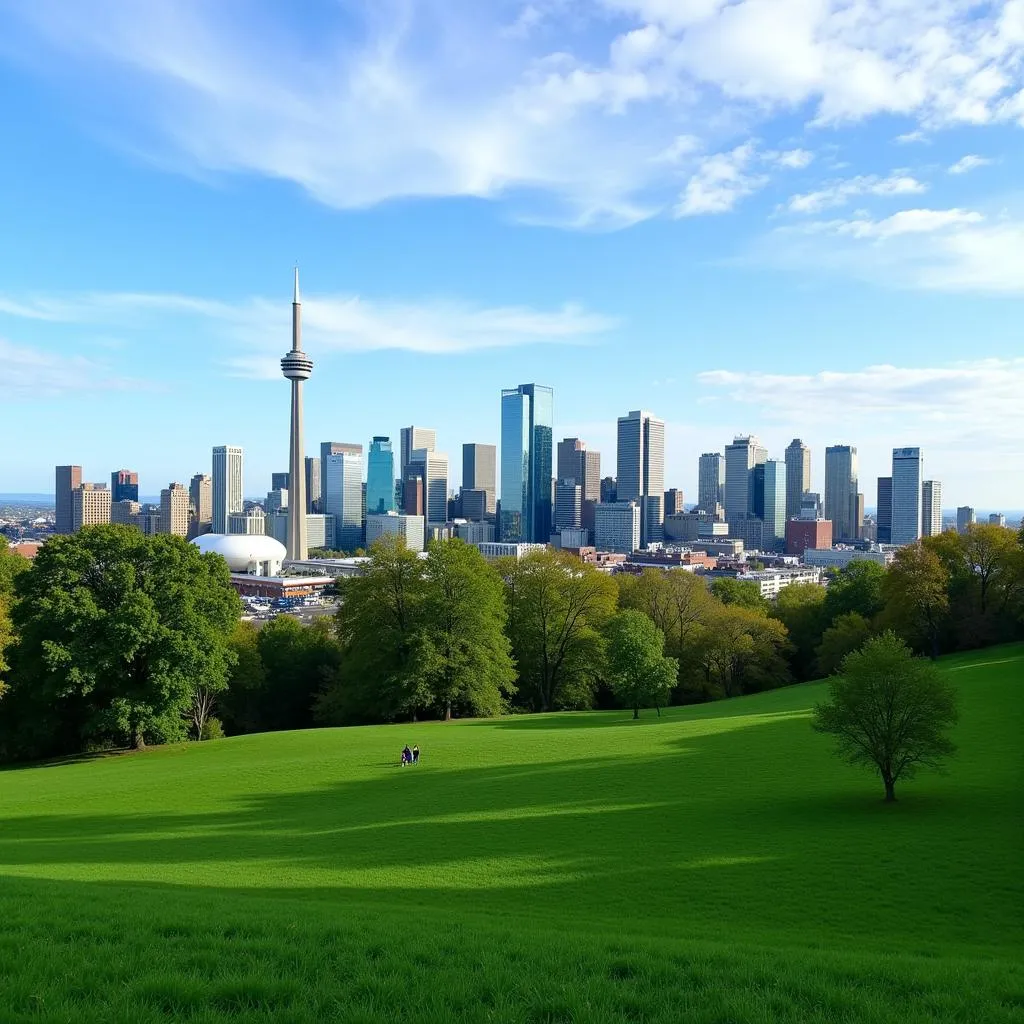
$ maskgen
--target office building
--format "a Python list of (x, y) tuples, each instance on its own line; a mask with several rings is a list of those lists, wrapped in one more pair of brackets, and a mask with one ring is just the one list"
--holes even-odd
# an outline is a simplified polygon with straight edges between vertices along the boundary
[(161, 491), (159, 533), (168, 534), (184, 537), (188, 536), (190, 513), (190, 505), (189, 490), (182, 484), (173, 482)]
[(393, 447), (390, 438), (385, 436), (374, 436), (370, 444), (367, 463), (366, 500), (367, 515), (379, 515), (394, 511), (395, 480)]
[(462, 453), (462, 491), (484, 491), (486, 500), (485, 514), (476, 518), (482, 519), (487, 515), (494, 515), (496, 508), (496, 481), (497, 449), (495, 445), (475, 443), (463, 444)]
[(976, 523), (976, 513), (974, 508), (970, 506), (961, 506), (957, 508), (957, 532), (962, 535), (967, 533), (970, 526)]
[(724, 528), (724, 533), (728, 533), (728, 526), (724, 523), (715, 523), (712, 514), (703, 510), (698, 509), (690, 512), (680, 512), (665, 516), (664, 527), (666, 541), (691, 541), (699, 539), (701, 527), (714, 524)]
[(116, 502), (112, 502), (110, 522), (113, 524), (131, 526), (138, 528), (140, 524), (140, 515), (141, 507), (139, 502), (130, 500), (123, 500)]
[(670, 515), (681, 513), (685, 510), (684, 503), (684, 496), (683, 491), (677, 488), (672, 488), (664, 491), (663, 511), (666, 518)]
[(480, 522), (488, 518), (489, 514), (487, 509), (488, 499), (488, 492), (482, 489), (469, 489), (462, 487), (459, 496), (462, 518), (472, 522)]
[(223, 445), (213, 448), (212, 467), (212, 533), (223, 534), (228, 532), (228, 517), (232, 514), (243, 510), (243, 448), (236, 446)]
[(641, 547), (641, 507), (638, 501), (617, 501), (608, 503), (599, 503), (595, 508), (595, 547), (600, 551), (629, 554)]
[(73, 519), (73, 493), (82, 485), (82, 467), (75, 465), (56, 466), (55, 477), (55, 532), (59, 534), (69, 534), (74, 532)]
[(405, 479), (413, 451), (419, 449), (433, 450), (436, 446), (436, 431), (431, 428), (411, 426), (400, 428), (400, 461), (399, 470), (401, 479)]
[(864, 535), (865, 507), (864, 494), (858, 491), (855, 498), (853, 517), (853, 528), (855, 532), (855, 539), (863, 539)]
[(268, 492), (264, 501), (264, 510), (267, 515), (274, 515), (278, 510), (289, 508), (289, 493), (287, 489), (277, 489)]
[(403, 487), (403, 496), (402, 509), (404, 514), (425, 516), (425, 483), (423, 475), (425, 466), (411, 464), (407, 472)]
[(784, 546), (786, 534), (786, 510), (788, 494), (787, 481), (787, 466), (785, 462), (777, 460), (767, 460), (761, 468), (763, 472), (763, 542), (765, 550), (778, 550)]
[[(292, 311), (292, 331), (291, 348), (281, 360), (281, 370), (284, 377), (290, 381), (291, 389), (289, 451), (289, 470), (284, 486), (289, 492), (288, 534), (286, 548), (288, 559), (305, 560), (308, 556), (308, 547), (306, 525), (307, 504), (305, 468), (305, 446), (303, 430), (303, 384), (312, 374), (313, 362), (301, 348), (301, 302), (299, 288), (299, 274), (297, 266), (294, 272)], [(274, 489), (281, 489), (280, 485), (273, 484)]]
[(424, 550), (425, 540), (425, 522), (423, 516), (411, 516), (397, 513), (392, 511), (384, 514), (369, 513), (367, 517), (366, 542), (368, 547), (381, 538), (387, 536), (397, 536), (403, 540), (407, 549), (418, 552)]
[(728, 522), (729, 537), (741, 541), (745, 549), (749, 551), (765, 551), (764, 532), (764, 521), (760, 518), (751, 515), (746, 518), (735, 522)]
[(830, 549), (832, 545), (832, 522), (824, 519), (814, 519), (795, 518), (787, 520), (785, 532), (785, 554), (803, 556), (808, 549)]
[(826, 447), (825, 470), (824, 514), (833, 524), (834, 538), (839, 541), (857, 540), (858, 530), (856, 525), (858, 484), (858, 455), (856, 447), (844, 445)]
[(581, 499), (584, 505), (601, 501), (601, 456), (599, 451), (588, 449), (586, 441), (573, 437), (564, 439), (557, 444), (557, 479), (572, 479), (581, 486)]
[(990, 513), (988, 520), (989, 524), (1001, 527), (1006, 527), (1006, 515), (1000, 512), (1001, 513)]
[(803, 560), (806, 565), (827, 569), (841, 569), (857, 561), (871, 561), (884, 566), (888, 566), (894, 558), (892, 551), (866, 550), (855, 548), (836, 548), (834, 549), (807, 549), (804, 554)]
[(305, 474), (307, 509), (307, 514), (321, 514), (321, 469), (320, 458), (307, 456), (304, 461), (305, 467)]
[(786, 481), (786, 519), (794, 518), (800, 515), (801, 497), (811, 488), (811, 450), (798, 438), (794, 438), (785, 451)]
[(143, 504), (140, 508), (137, 519), (137, 525), (144, 535), (149, 536), (157, 535), (161, 532), (162, 520), (160, 506), (153, 504)]
[(607, 503), (615, 502), (617, 498), (616, 478), (609, 476), (601, 478), (600, 485), (600, 503)]
[(353, 551), (363, 545), (362, 445), (331, 442), (327, 456), (321, 455), (321, 466), (322, 502), (325, 514), (333, 517), (335, 522), (335, 542), (338, 550)]
[(205, 474), (195, 474), (191, 479), (189, 489), (190, 513), (189, 538), (193, 539), (198, 536), (212, 531), (212, 478)]
[(751, 468), (751, 488), (750, 503), (748, 511), (748, 517), (763, 520), (764, 511), (765, 465), (763, 461)]
[(499, 534), (503, 543), (547, 543), (551, 534), (552, 516), (553, 424), (553, 392), (551, 388), (535, 384), (524, 384), (512, 389), (504, 389), (501, 393), (501, 500)]
[(753, 515), (755, 503), (754, 467), (763, 464), (767, 457), (767, 452), (756, 436), (737, 436), (732, 444), (725, 447), (725, 494), (724, 507), (725, 517), (729, 524), (738, 523)]
[(72, 532), (76, 532), (83, 527), (111, 523), (111, 492), (106, 485), (83, 482), (78, 485), (72, 493)]
[(892, 492), (891, 543), (900, 546), (916, 542), (922, 536), (922, 509), (923, 453), (918, 447), (893, 448), (892, 465)]
[(877, 477), (876, 537), (877, 544), (891, 544), (892, 514), (892, 477)]
[(922, 486), (922, 536), (937, 536), (943, 532), (943, 526), (941, 504), (941, 482), (936, 480), (925, 480)]
[(122, 469), (111, 473), (111, 501), (115, 503), (126, 500), (138, 502), (139, 496), (138, 474), (133, 471)]
[(556, 495), (554, 521), (554, 532), (558, 533), (564, 530), (582, 529), (582, 489), (575, 479), (570, 478), (559, 480), (556, 485)]
[(617, 420), (617, 501), (638, 501), (641, 509), (641, 548), (664, 539), (664, 494), (665, 425), (663, 421), (642, 410), (635, 410)]
[(274, 491), (282, 490), (287, 491), (289, 488), (289, 472), (273, 472), (271, 476), (271, 490)]
[(546, 550), (547, 544), (524, 542), (482, 542), (475, 545), (485, 559), (489, 561), (511, 557), (519, 561), (537, 552)]
[(418, 466), (423, 482), (423, 499), (427, 524), (440, 524), (448, 521), (448, 473), (449, 465), (447, 455), (430, 449), (418, 448), (410, 452), (410, 470)]
[(267, 517), (258, 506), (254, 506), (248, 511), (232, 513), (228, 516), (227, 533), (234, 535), (272, 535), (273, 526), (268, 532), (267, 525)]
[(725, 459), (720, 452), (701, 454), (698, 464), (698, 508), (710, 513), (715, 520), (722, 520), (725, 516), (725, 491), (726, 469)]
[(803, 494), (801, 498), (799, 518), (814, 520), (823, 518), (823, 504), (819, 493), (807, 491)]

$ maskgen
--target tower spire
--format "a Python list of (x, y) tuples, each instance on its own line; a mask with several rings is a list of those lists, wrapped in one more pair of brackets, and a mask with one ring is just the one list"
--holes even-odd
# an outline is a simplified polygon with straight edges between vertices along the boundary
[(301, 302), (299, 285), (299, 269), (297, 265), (294, 268), (294, 281), (293, 300), (293, 304), (298, 304)]

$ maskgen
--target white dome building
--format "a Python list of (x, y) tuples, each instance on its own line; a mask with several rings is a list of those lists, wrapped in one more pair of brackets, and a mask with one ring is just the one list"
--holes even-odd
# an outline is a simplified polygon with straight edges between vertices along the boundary
[(263, 576), (276, 576), (280, 573), (282, 562), (286, 556), (285, 546), (271, 536), (251, 534), (203, 534), (191, 541), (202, 553), (217, 553), (225, 559), (231, 572)]

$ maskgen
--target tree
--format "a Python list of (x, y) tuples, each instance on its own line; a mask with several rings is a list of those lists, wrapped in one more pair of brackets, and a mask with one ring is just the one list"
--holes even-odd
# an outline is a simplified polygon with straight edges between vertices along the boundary
[(883, 580), (883, 595), (886, 601), (885, 616), (886, 622), (896, 626), (908, 639), (917, 642), (935, 659), (940, 651), (940, 638), (949, 608), (948, 587), (949, 574), (937, 555), (928, 547), (918, 542), (900, 548)]
[(86, 528), (73, 535), (52, 537), (39, 551), (29, 570), (17, 576), (14, 620), (20, 636), (11, 690), (19, 691), (11, 709), (26, 738), (19, 748), (26, 754), (69, 752), (99, 738), (125, 739), (140, 750), (148, 738), (162, 740), (181, 738), (184, 717), (200, 684), (214, 691), (225, 686), (232, 659), (227, 639), (240, 615), (240, 602), (231, 585), (227, 564), (218, 555), (204, 555), (182, 538), (168, 535), (146, 536), (131, 527), (106, 525)]
[(895, 801), (895, 785), (902, 779), (909, 779), (921, 768), (938, 768), (957, 749), (946, 733), (958, 718), (955, 690), (932, 664), (914, 657), (904, 642), (891, 631), (867, 641), (861, 649), (845, 657), (840, 674), (831, 681), (828, 701), (814, 707), (813, 729), (836, 737), (837, 753), (852, 764), (875, 768), (883, 780), (886, 803)]
[(220, 699), (221, 713), (230, 733), (247, 733), (259, 731), (262, 725), (260, 705), (264, 698), (266, 679), (258, 645), (258, 630), (253, 623), (241, 621), (236, 624), (229, 640), (233, 663), (229, 673), (227, 688)]
[(619, 613), (610, 620), (608, 627), (607, 662), (612, 689), (622, 702), (633, 708), (633, 718), (638, 720), (641, 707), (655, 705), (660, 718), (660, 708), (667, 700), (678, 674), (678, 665), (675, 659), (664, 655), (665, 636), (648, 616), (637, 610), (629, 609)]
[(816, 583), (804, 583), (789, 586), (781, 590), (769, 611), (769, 615), (783, 623), (787, 630), (792, 648), (792, 662), (795, 676), (802, 680), (814, 678), (816, 649), (822, 640), (822, 635), (827, 624), (824, 611), (826, 590)]
[(725, 605), (733, 605), (754, 610), (763, 610), (766, 604), (761, 594), (759, 583), (749, 580), (742, 580), (725, 577), (713, 579), (711, 586), (711, 593)]
[(816, 649), (816, 663), (818, 674), (824, 677), (833, 674), (840, 668), (846, 656), (860, 648), (872, 633), (871, 626), (863, 616), (856, 612), (849, 612), (838, 617), (829, 628), (824, 631), (820, 643)]
[(780, 686), (791, 680), (784, 656), (787, 644), (786, 628), (782, 623), (759, 612), (737, 605), (718, 605), (707, 617), (703, 626), (701, 646), (701, 662), (707, 687), (714, 696), (730, 697)]
[(431, 543), (424, 567), (424, 595), (421, 624), (418, 631), (413, 671), (424, 691), (450, 721), (453, 705), (461, 705), (476, 714), (495, 714), (500, 712), (504, 696), (514, 691), (515, 670), (511, 659), (509, 641), (504, 632), (506, 612), (502, 580), (477, 549), (457, 539)]
[(543, 711), (557, 708), (590, 705), (595, 679), (600, 673), (603, 657), (603, 628), (616, 610), (617, 586), (610, 576), (566, 553), (546, 550), (529, 555), (520, 561), (504, 563), (499, 569), (505, 580), (508, 609), (508, 633), (519, 674), (519, 689), (535, 710)]
[(885, 604), (882, 586), (887, 571), (881, 564), (864, 559), (853, 561), (830, 577), (823, 608), (826, 627), (842, 615), (855, 612), (870, 622), (881, 612)]
[(14, 590), (15, 578), (29, 567), (28, 560), (9, 549), (6, 537), (0, 535), (0, 696), (2, 696), (5, 688), (3, 676), (9, 665), (5, 657), (5, 650), (13, 644), (15, 637), (11, 613), (14, 600)]

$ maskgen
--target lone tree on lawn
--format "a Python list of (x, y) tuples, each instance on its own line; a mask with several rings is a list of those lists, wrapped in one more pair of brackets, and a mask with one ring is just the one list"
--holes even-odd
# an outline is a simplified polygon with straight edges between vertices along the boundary
[(956, 692), (932, 663), (914, 657), (904, 642), (891, 631), (866, 642), (860, 650), (845, 656), (839, 675), (830, 683), (830, 700), (815, 707), (813, 729), (836, 736), (838, 753), (851, 763), (876, 768), (884, 782), (886, 803), (895, 801), (895, 786), (898, 780), (912, 777), (919, 768), (940, 768), (942, 761), (957, 749), (945, 733), (958, 719)]
[(660, 706), (667, 702), (678, 675), (678, 659), (664, 656), (664, 635), (647, 615), (637, 610), (629, 609), (616, 615), (609, 623), (608, 632), (607, 659), (612, 689), (625, 705), (633, 707), (633, 718), (638, 720), (640, 707), (654, 705), (660, 717)]

